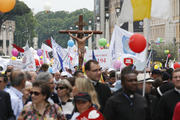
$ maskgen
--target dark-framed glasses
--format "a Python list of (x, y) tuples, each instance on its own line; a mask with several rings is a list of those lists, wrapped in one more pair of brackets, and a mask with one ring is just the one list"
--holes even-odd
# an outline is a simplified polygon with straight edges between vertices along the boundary
[(63, 87), (56, 87), (56, 90), (60, 89), (61, 90), (68, 88), (65, 86), (61, 86)]
[(30, 92), (31, 96), (33, 93), (35, 96), (39, 96), (41, 93), (36, 91), (32, 91)]

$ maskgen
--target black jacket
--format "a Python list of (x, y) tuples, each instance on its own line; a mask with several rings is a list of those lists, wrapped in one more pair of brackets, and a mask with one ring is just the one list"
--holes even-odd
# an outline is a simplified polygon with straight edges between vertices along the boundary
[(13, 111), (11, 105), (10, 96), (7, 92), (3, 91), (0, 90), (0, 120), (15, 120), (15, 115), (14, 117)]
[(104, 115), (106, 120), (146, 120), (147, 115), (147, 107), (146, 100), (140, 95), (135, 93), (133, 97), (130, 98), (127, 94), (124, 93), (124, 91), (122, 91), (118, 93), (109, 98), (106, 104), (105, 110), (104, 111)]
[(168, 91), (160, 98), (160, 102), (159, 100), (157, 110), (155, 116), (156, 116), (156, 120), (172, 120), (172, 116), (173, 116), (174, 109), (178, 101), (179, 103), (180, 99), (180, 92), (179, 94), (176, 90), (175, 92), (175, 89), (173, 89)]
[(100, 112), (104, 113), (103, 112), (105, 107), (106, 102), (111, 95), (111, 92), (109, 87), (105, 84), (103, 84), (99, 82), (98, 81), (96, 85), (94, 85), (96, 92), (98, 96), (98, 100), (100, 104), (101, 108), (100, 107)]

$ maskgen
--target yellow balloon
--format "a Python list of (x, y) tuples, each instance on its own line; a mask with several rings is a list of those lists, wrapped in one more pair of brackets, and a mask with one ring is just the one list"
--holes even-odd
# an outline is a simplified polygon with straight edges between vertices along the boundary
[(5, 74), (4, 70), (2, 73), (1, 71), (1, 74)]
[(11, 60), (16, 60), (17, 58), (13, 56), (12, 58), (11, 56)]
[(109, 47), (110, 44), (108, 42), (106, 46)]
[(85, 66), (83, 64), (82, 69), (83, 74), (85, 71)]
[(155, 64), (154, 69), (158, 69), (159, 67), (160, 66), (156, 65)]
[(10, 11), (15, 7), (16, 1), (17, 0), (0, 0), (0, 12), (5, 13)]
[(44, 56), (40, 56), (41, 60), (43, 57)]

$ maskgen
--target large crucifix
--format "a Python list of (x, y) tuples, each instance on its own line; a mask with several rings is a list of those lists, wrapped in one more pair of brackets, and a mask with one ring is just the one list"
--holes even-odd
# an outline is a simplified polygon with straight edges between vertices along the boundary
[[(83, 30), (83, 26), (87, 25), (83, 22), (83, 15), (80, 15), (79, 17), (79, 21), (77, 23), (79, 29), (77, 30), (62, 30), (58, 32), (62, 33), (69, 34), (71, 37), (77, 41), (78, 46), (79, 62), (79, 69), (82, 70), (82, 66), (84, 58), (85, 48), (85, 43), (87, 39), (88, 41), (88, 37), (89, 38), (94, 34), (102, 34), (102, 32), (101, 31), (87, 30)], [(77, 34), (77, 36), (73, 36), (72, 34)], [(83, 36), (86, 34), (88, 34), (88, 36)]]

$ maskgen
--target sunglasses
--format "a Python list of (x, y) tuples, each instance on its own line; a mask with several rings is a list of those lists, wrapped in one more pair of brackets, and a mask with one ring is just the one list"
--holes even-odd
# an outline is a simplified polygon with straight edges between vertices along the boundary
[(68, 88), (66, 87), (56, 87), (56, 90), (60, 89), (61, 90)]
[(36, 92), (35, 90), (35, 92), (31, 91), (30, 93), (31, 95), (34, 94), (35, 96), (39, 96), (40, 94), (40, 92)]

